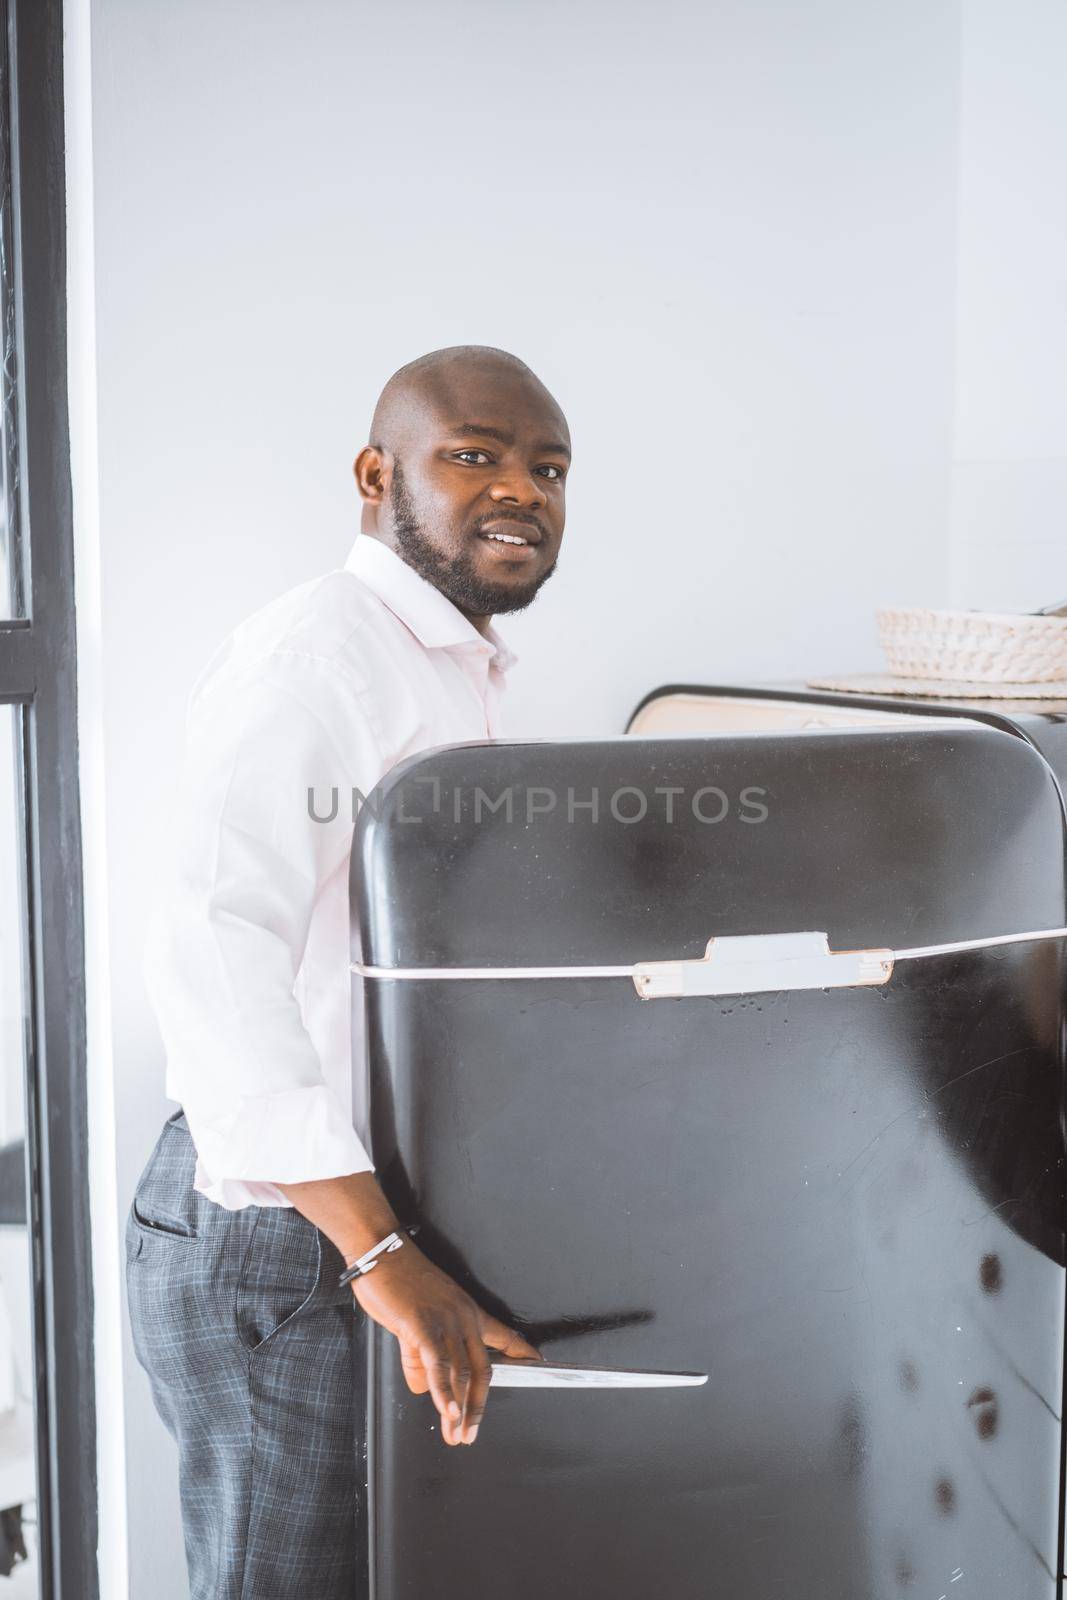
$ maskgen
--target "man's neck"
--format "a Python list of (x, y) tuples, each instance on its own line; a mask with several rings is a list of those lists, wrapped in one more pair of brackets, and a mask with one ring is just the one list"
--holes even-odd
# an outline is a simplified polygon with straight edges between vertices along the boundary
[(463, 614), (467, 619), (483, 636), (487, 636), (492, 620), (492, 615), (473, 615), (461, 609), (463, 608), (456, 608), (461, 610)]

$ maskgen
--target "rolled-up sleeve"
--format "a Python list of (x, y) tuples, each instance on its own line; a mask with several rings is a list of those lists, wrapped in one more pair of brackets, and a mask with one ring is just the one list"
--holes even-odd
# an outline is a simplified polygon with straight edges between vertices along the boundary
[[(211, 690), (190, 708), (170, 880), (154, 908), (142, 971), (167, 1053), (167, 1092), (181, 1103), (198, 1153), (197, 1189), (226, 1207), (289, 1203), (276, 1186), (370, 1170), (374, 1165), (352, 1124), (350, 1061), (325, 1063), (304, 1022), (296, 987), (314, 908), (329, 884), (339, 904), (353, 840), (352, 792), (370, 793), (385, 771), (381, 747), (363, 705), (359, 685), (326, 660), (281, 652)], [(348, 995), (349, 964), (340, 951), (336, 979)]]

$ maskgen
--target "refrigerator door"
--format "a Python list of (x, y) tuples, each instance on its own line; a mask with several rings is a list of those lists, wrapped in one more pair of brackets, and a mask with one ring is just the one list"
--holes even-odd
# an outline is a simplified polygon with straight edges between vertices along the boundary
[[(818, 731), (458, 746), (398, 767), (360, 820), (353, 855), (357, 961), (409, 974), (362, 980), (377, 1174), (422, 1247), (491, 1312), (526, 1333), (554, 1364), (707, 1376), (705, 1384), (494, 1386), (476, 1446), (443, 1447), (428, 1400), (407, 1393), (392, 1338), (369, 1329), (367, 1550), (373, 1599), (641, 1600), (658, 1591), (678, 1600), (880, 1600), (907, 1594), (1029, 1600), (1057, 1593), (1064, 1301), (1061, 942), (1048, 939), (898, 963), (885, 983), (642, 999), (630, 977), (508, 977), (506, 968), (615, 967), (701, 959), (710, 939), (824, 933), (834, 951), (892, 950), (1064, 926), (1063, 823), (1057, 784), (1036, 750), (997, 729), (925, 720)], [(498, 975), (456, 979), (472, 966)]]

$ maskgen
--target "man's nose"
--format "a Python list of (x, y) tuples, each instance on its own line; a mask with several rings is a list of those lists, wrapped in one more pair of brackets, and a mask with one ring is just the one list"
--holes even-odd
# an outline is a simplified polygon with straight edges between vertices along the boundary
[(517, 466), (512, 469), (502, 469), (489, 491), (491, 499), (497, 503), (529, 507), (535, 509), (543, 508), (548, 502), (543, 482), (526, 469)]

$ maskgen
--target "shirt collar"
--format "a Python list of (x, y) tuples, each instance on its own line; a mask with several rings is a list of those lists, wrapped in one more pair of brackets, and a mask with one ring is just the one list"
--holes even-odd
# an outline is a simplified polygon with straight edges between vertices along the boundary
[(444, 594), (380, 540), (363, 533), (355, 540), (344, 566), (370, 588), (427, 648), (491, 647), (493, 664), (505, 673), (518, 659), (491, 623), (483, 636)]

